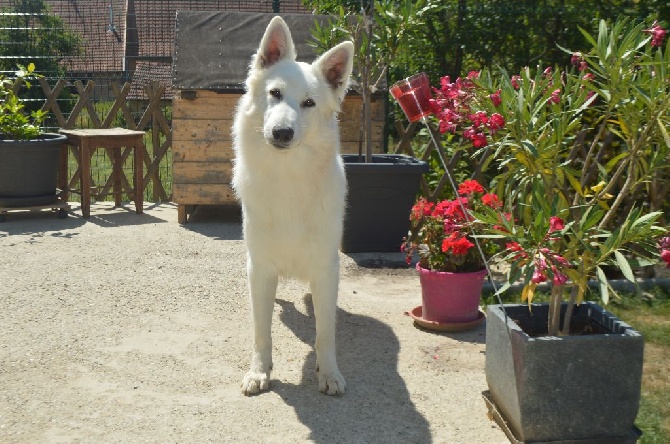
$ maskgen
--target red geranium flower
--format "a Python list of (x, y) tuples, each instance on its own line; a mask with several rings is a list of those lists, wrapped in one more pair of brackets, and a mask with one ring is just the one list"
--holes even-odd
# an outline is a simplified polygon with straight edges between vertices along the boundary
[(450, 216), (459, 220), (465, 220), (465, 215), (462, 208), (467, 208), (468, 203), (468, 199), (464, 197), (460, 197), (452, 201), (443, 201), (446, 203), (444, 212), (445, 216)]
[(482, 197), (482, 203), (487, 206), (496, 209), (501, 207), (502, 205), (497, 195), (492, 193), (487, 193), (489, 194), (484, 194)]
[(442, 245), (442, 252), (447, 252), (451, 251), (454, 255), (463, 255), (467, 253), (471, 248), (475, 246), (474, 243), (470, 242), (467, 238), (463, 236), (459, 236), (459, 234), (454, 232), (449, 237), (444, 239)]
[(459, 195), (468, 195), (474, 192), (480, 193), (484, 193), (486, 191), (480, 183), (473, 179), (469, 179), (462, 182), (459, 186), (458, 191)]
[(433, 203), (421, 198), (416, 203), (412, 208), (410, 218), (413, 220), (420, 220), (422, 217), (430, 215), (433, 207), (435, 207)]

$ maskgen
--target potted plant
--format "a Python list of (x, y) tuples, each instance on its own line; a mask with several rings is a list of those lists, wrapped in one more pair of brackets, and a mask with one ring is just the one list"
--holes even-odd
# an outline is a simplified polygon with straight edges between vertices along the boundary
[(0, 207), (18, 207), (47, 205), (57, 201), (57, 185), (58, 163), (65, 136), (58, 134), (43, 133), (40, 126), (46, 117), (46, 113), (40, 110), (28, 111), (17, 95), (22, 87), (31, 88), (30, 80), (36, 78), (35, 67), (32, 63), (25, 67), (20, 65), (13, 79), (0, 76)]
[(475, 180), (466, 180), (458, 186), (458, 196), (435, 203), (419, 198), (413, 207), (410, 216), (410, 233), (402, 248), (406, 256), (406, 260), (409, 265), (416, 253), (419, 257), (416, 267), (419, 275), (422, 292), (422, 306), (411, 312), (420, 325), (445, 330), (468, 329), (480, 324), (484, 318), (479, 309), (481, 292), (487, 268), (484, 258), (495, 254), (498, 246), (495, 240), (490, 238), (477, 239), (476, 235), (480, 230), (480, 222), (473, 217), (473, 212), (481, 211), (483, 206), (497, 211), (501, 206), (501, 202), (495, 194), (485, 192), (484, 187)]
[[(632, 442), (636, 436), (634, 421), (639, 405), (643, 347), (642, 335), (595, 304), (583, 302), (593, 283), (605, 305), (613, 292), (603, 267), (614, 267), (635, 284), (634, 265), (639, 268), (658, 260), (658, 247), (665, 262), (670, 261), (666, 229), (658, 225), (663, 213), (636, 203), (650, 192), (646, 186), (662, 175), (670, 149), (668, 80), (669, 50), (662, 48), (665, 32), (657, 23), (648, 29), (622, 18), (611, 26), (601, 21), (597, 38), (582, 31), (594, 48), (587, 54), (571, 53), (571, 71), (540, 67), (535, 74), (529, 69), (510, 77), (504, 70), (496, 77), (487, 72), (472, 73), (464, 79), (443, 78), (430, 105), (445, 138), (441, 143), (460, 150), (472, 150), (471, 157), (480, 159), (476, 173), (487, 176), (498, 195), (504, 196), (505, 208), (482, 207), (471, 213), (482, 234), (478, 237), (503, 242), (507, 248), (488, 260), (508, 264), (507, 282), (497, 291), (498, 296), (515, 283), (523, 283), (522, 299), (528, 306), (501, 304), (487, 307), (486, 374), (489, 390), (484, 394), (492, 413), (513, 442)], [(549, 304), (532, 303), (538, 284), (548, 282), (552, 291)]]
[[(594, 439), (626, 440), (635, 434), (634, 423), (639, 404), (642, 372), (643, 338), (638, 332), (593, 302), (582, 302), (589, 290), (588, 283), (595, 278), (602, 298), (606, 299), (612, 291), (602, 270), (603, 263), (618, 266), (627, 278), (636, 283), (629, 261), (654, 258), (657, 238), (668, 231), (656, 225), (660, 212), (643, 215), (639, 209), (632, 210), (621, 225), (612, 231), (596, 228), (606, 212), (592, 206), (581, 219), (566, 223), (539, 202), (532, 202), (539, 210), (532, 225), (522, 226), (504, 218), (492, 232), (502, 235), (507, 244), (504, 260), (510, 265), (507, 285), (511, 282), (524, 282), (522, 297), (526, 304), (491, 305), (487, 308), (486, 371), (488, 390), (485, 396), (492, 410), (496, 412), (514, 437), (522, 442)], [(543, 304), (532, 303), (538, 284), (548, 281), (551, 291), (550, 302)], [(488, 219), (489, 224), (501, 219), (497, 217)], [(565, 293), (571, 296), (564, 302)]]
[[(670, 104), (667, 86), (668, 47), (660, 48), (664, 34), (658, 25), (647, 30), (623, 18), (611, 25), (601, 21), (597, 38), (583, 31), (593, 48), (589, 53), (571, 53), (574, 68), (565, 72), (540, 67), (534, 76), (529, 69), (511, 78), (504, 71), (498, 79), (485, 73), (477, 79), (475, 92), (482, 107), (499, 112), (508, 123), (478, 152), (497, 168), (492, 182), (503, 197), (511, 217), (503, 217), (499, 211), (484, 207), (474, 216), (490, 236), (504, 242), (507, 248), (492, 259), (508, 264), (507, 282), (497, 291), (503, 293), (514, 283), (523, 283), (522, 300), (528, 305), (504, 304), (487, 307), (486, 376), (489, 389), (485, 394), (491, 412), (512, 439), (522, 442), (633, 442), (639, 433), (633, 424), (639, 407), (644, 339), (638, 332), (593, 302), (583, 302), (594, 289), (604, 305), (615, 292), (608, 282), (605, 265), (619, 270), (628, 279), (636, 284), (635, 269), (658, 261), (660, 245), (662, 258), (668, 262), (667, 229), (659, 225), (663, 214), (638, 204), (638, 198), (649, 192), (645, 185), (658, 175), (670, 150), (670, 139), (667, 132)], [(537, 287), (546, 282), (551, 291), (549, 304), (533, 304)]]
[(371, 112), (372, 100), (385, 100), (387, 69), (400, 45), (411, 33), (411, 29), (420, 23), (419, 4), (407, 2), (397, 5), (392, 2), (376, 2), (368, 0), (362, 0), (334, 9), (319, 9), (318, 13), (329, 13), (334, 15), (334, 20), (326, 26), (321, 26), (317, 23), (313, 32), (316, 47), (318, 51), (324, 51), (335, 43), (345, 39), (353, 41), (355, 46), (354, 67), (350, 87), (362, 97), (361, 122), (358, 154), (343, 154), (348, 187), (347, 204), (341, 250), (348, 253), (369, 251), (388, 252), (397, 251), (398, 241), (408, 230), (407, 214), (413, 203), (419, 190), (421, 175), (428, 171), (428, 164), (410, 156), (398, 154), (374, 154)]

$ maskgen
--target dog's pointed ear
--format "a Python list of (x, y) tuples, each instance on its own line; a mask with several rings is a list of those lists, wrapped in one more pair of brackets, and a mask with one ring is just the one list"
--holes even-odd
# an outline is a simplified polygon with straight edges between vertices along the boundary
[(353, 66), (353, 60), (354, 46), (352, 42), (347, 41), (337, 45), (319, 57), (313, 64), (322, 74), (324, 78), (341, 102), (346, 91)]
[(283, 19), (279, 16), (275, 16), (268, 25), (265, 32), (256, 55), (255, 62), (258, 68), (267, 68), (284, 59), (292, 60), (296, 60), (296, 53), (293, 41), (288, 27)]

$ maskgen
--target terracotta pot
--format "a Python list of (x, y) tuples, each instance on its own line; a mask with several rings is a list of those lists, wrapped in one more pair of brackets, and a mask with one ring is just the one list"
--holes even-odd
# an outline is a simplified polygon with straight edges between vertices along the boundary
[(484, 279), (487, 273), (485, 269), (474, 272), (455, 273), (435, 271), (424, 269), (418, 263), (416, 267), (419, 275), (422, 291), (422, 316), (424, 320), (442, 323), (458, 323), (475, 321), (479, 315), (479, 306)]

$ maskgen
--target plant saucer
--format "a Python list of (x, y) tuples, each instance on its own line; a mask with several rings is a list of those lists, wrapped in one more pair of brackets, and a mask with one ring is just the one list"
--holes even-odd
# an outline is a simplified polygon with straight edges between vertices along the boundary
[(409, 312), (405, 313), (412, 318), (418, 326), (431, 330), (450, 332), (466, 331), (467, 330), (473, 329), (482, 324), (486, 318), (484, 312), (480, 309), (476, 320), (465, 322), (441, 322), (425, 320), (422, 316), (422, 306), (417, 306)]

